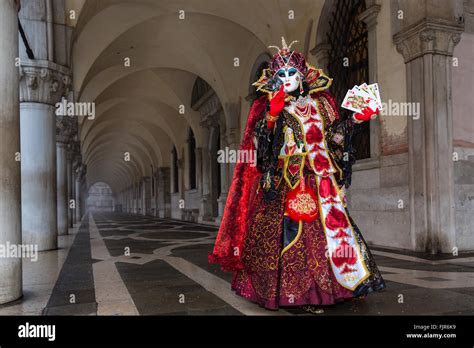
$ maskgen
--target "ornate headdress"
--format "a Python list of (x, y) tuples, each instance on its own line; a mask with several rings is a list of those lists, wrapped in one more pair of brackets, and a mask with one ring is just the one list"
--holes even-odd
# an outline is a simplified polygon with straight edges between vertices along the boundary
[(287, 44), (283, 36), (282, 39), (282, 49), (277, 46), (270, 46), (267, 48), (275, 48), (278, 50), (271, 60), (269, 64), (270, 69), (273, 76), (282, 68), (287, 67), (292, 67), (296, 69), (305, 77), (307, 71), (306, 62), (303, 55), (301, 53), (290, 50), (292, 45), (299, 41), (292, 41), (289, 46)]
[(302, 75), (304, 80), (308, 86), (310, 94), (316, 92), (324, 90), (330, 87), (332, 79), (325, 75), (321, 69), (318, 69), (306, 63), (304, 56), (300, 53), (295, 51), (291, 51), (291, 46), (299, 41), (292, 41), (288, 46), (283, 36), (282, 38), (282, 47), (270, 46), (267, 48), (275, 48), (279, 51), (270, 60), (268, 69), (264, 69), (261, 76), (253, 85), (257, 87), (257, 91), (260, 91), (271, 94), (277, 90), (277, 86), (275, 83), (275, 75), (281, 68), (288, 67), (292, 67), (298, 70)]

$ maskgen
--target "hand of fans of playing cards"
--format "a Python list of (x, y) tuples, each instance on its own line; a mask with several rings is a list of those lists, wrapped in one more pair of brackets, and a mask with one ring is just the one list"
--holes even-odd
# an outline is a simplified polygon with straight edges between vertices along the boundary
[(365, 83), (359, 86), (355, 86), (350, 90), (347, 93), (341, 106), (346, 109), (354, 111), (353, 118), (356, 123), (360, 123), (375, 118), (382, 109), (382, 105), (379, 92), (378, 84), (376, 83), (369, 85)]

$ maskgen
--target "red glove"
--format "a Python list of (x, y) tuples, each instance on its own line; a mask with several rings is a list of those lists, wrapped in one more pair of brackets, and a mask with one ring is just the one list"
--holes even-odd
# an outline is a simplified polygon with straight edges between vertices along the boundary
[[(285, 104), (285, 94), (283, 90), (284, 86), (281, 86), (279, 91), (277, 93), (270, 101), (270, 109), (268, 113), (270, 117), (277, 118), (280, 113), (283, 109)], [(268, 120), (267, 118), (267, 124), (269, 128), (273, 128), (275, 121), (276, 120)]]
[(361, 122), (365, 121), (369, 121), (374, 115), (378, 115), (379, 111), (379, 110), (377, 107), (375, 111), (370, 108), (371, 107), (366, 107), (360, 112), (362, 113), (356, 113), (353, 115), (355, 120)]

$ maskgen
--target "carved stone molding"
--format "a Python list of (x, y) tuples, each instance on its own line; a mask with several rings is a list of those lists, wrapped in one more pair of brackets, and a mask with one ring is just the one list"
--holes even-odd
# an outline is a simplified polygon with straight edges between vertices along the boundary
[(76, 176), (76, 180), (80, 182), (84, 179), (87, 172), (87, 166), (83, 164), (80, 164), (75, 170)]
[(82, 164), (82, 157), (80, 153), (74, 153), (73, 162), (73, 167), (77, 174), (78, 167), (79, 169)]
[(20, 103), (25, 102), (30, 102), (47, 104), (53, 106), (60, 101), (62, 97), (68, 93), (71, 85), (71, 74), (69, 69), (54, 63), (48, 61), (38, 60), (22, 60), (20, 70)]
[(321, 43), (311, 50), (310, 52), (315, 58), (318, 64), (317, 68), (324, 69), (322, 70), (327, 70), (328, 63), (330, 58), (329, 55), (331, 47), (332, 46), (328, 43)]
[(218, 115), (219, 114), (213, 114), (215, 115), (211, 115), (201, 120), (200, 124), (201, 126), (210, 130), (219, 126)]
[(238, 140), (239, 138), (239, 130), (236, 128), (228, 128), (227, 131), (226, 137), (227, 145), (228, 143), (230, 147), (237, 147), (239, 142)]
[(219, 121), (218, 119), (219, 113), (222, 109), (220, 101), (218, 97), (214, 92), (208, 98), (201, 103), (197, 109), (201, 116), (201, 123), (200, 121), (201, 126), (208, 128), (214, 127), (218, 125)]
[(72, 117), (66, 116), (56, 116), (56, 141), (63, 143), (68, 143), (72, 141), (78, 130), (77, 119)]
[(72, 143), (73, 145), (71, 149), (72, 157), (72, 162), (74, 170), (77, 173), (81, 166), (83, 165), (82, 160), (82, 156), (80, 148), (80, 142), (75, 141), (75, 142)]
[(377, 16), (381, 9), (381, 5), (375, 4), (368, 8), (358, 16), (358, 19), (363, 22), (367, 25), (368, 30), (370, 30), (376, 26), (377, 22)]
[(68, 143), (67, 156), (67, 160), (73, 162), (76, 158), (79, 153), (80, 155), (80, 143), (76, 141), (74, 141), (70, 140), (72, 141)]
[(406, 63), (426, 54), (437, 54), (441, 55), (452, 56), (455, 45), (460, 41), (461, 35), (464, 29), (464, 26), (455, 22), (450, 22), (439, 19), (425, 19), (402, 30), (393, 37), (398, 52), (402, 54)]

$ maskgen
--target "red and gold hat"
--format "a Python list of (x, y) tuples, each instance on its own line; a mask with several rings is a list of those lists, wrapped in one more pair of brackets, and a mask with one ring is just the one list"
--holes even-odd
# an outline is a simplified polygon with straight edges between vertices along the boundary
[(289, 46), (287, 44), (283, 36), (282, 38), (282, 47), (280, 48), (277, 46), (269, 46), (269, 48), (276, 48), (278, 51), (273, 57), (269, 63), (270, 70), (273, 76), (281, 69), (292, 67), (296, 69), (305, 77), (307, 71), (305, 58), (300, 52), (291, 51), (291, 46), (299, 41), (295, 41), (297, 40), (291, 42)]
[(316, 92), (329, 88), (332, 83), (332, 79), (327, 76), (321, 69), (317, 69), (307, 63), (303, 54), (295, 51), (291, 51), (291, 46), (299, 41), (292, 41), (288, 46), (283, 36), (282, 38), (282, 48), (275, 46), (269, 46), (269, 48), (276, 48), (278, 51), (269, 62), (269, 68), (262, 71), (262, 74), (259, 79), (252, 84), (257, 87), (257, 91), (259, 91), (270, 94), (270, 95), (277, 91), (275, 82), (275, 75), (280, 69), (292, 67), (298, 70), (301, 74), (305, 83), (308, 85), (310, 94)]

